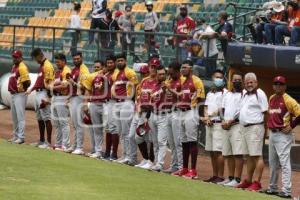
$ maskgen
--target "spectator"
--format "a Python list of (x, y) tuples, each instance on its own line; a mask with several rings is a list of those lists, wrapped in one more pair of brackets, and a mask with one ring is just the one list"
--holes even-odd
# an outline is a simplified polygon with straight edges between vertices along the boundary
[(117, 21), (112, 18), (112, 13), (109, 9), (108, 11), (107, 9), (105, 18), (100, 20), (99, 24), (99, 28), (100, 30), (109, 31), (113, 31), (111, 32), (101, 32), (100, 35), (100, 39), (101, 47), (100, 56), (103, 60), (109, 55), (114, 53), (114, 49), (117, 41), (117, 46), (120, 47), (121, 47), (120, 38), (120, 34), (115, 32), (116, 31), (120, 30), (119, 26), (117, 22)]
[(256, 43), (260, 43), (259, 44), (263, 43), (274, 44), (275, 42), (275, 27), (278, 25), (282, 24), (284, 20), (284, 7), (282, 3), (280, 2), (275, 2), (275, 1), (268, 4), (268, 10), (262, 15), (257, 18), (257, 20), (259, 23), (256, 27)]
[[(153, 10), (153, 3), (151, 0), (147, 0), (145, 4), (148, 12), (146, 13), (144, 23), (144, 31), (147, 33), (155, 32), (159, 31), (159, 20), (157, 15)], [(145, 34), (145, 46), (148, 51), (151, 45), (151, 41), (152, 43), (154, 40), (154, 34)]]
[[(190, 17), (188, 15), (188, 10), (186, 6), (182, 5), (181, 7), (180, 5), (180, 14), (181, 18), (177, 21), (176, 32), (177, 34), (188, 35), (195, 29), (195, 24), (194, 20)], [(186, 46), (186, 43), (188, 39), (188, 37), (177, 37), (176, 40), (176, 42), (178, 46), (177, 57), (179, 62), (182, 62), (187, 59), (188, 55), (188, 50)]]
[(192, 40), (191, 43), (191, 49), (189, 53), (189, 57), (190, 59), (194, 64), (195, 65), (202, 66), (203, 64), (203, 58), (202, 60), (203, 56), (204, 52), (203, 53), (202, 43), (197, 40)]
[[(81, 27), (81, 23), (79, 14), (81, 10), (81, 4), (75, 2), (74, 5), (74, 13), (71, 15), (70, 28), (75, 29), (80, 29)], [(79, 40), (80, 36), (80, 30), (70, 30), (72, 37), (71, 47), (70, 52), (71, 50), (71, 55), (77, 51), (77, 44)]]
[(202, 25), (200, 29), (194, 33), (194, 39), (200, 39), (202, 42), (202, 46), (204, 54), (204, 65), (206, 69), (206, 75), (207, 77), (211, 77), (213, 72), (216, 70), (217, 65), (218, 51), (216, 37), (216, 33), (212, 28), (210, 25), (206, 24), (206, 23), (205, 19), (200, 19), (200, 22)]
[[(90, 29), (96, 29), (99, 25), (101, 19), (105, 18), (105, 16), (107, 8), (107, 0), (92, 0), (92, 18), (91, 22)], [(94, 42), (94, 38), (95, 32), (90, 31), (89, 34), (89, 42), (90, 44)]]
[(118, 23), (119, 18), (123, 15), (122, 11), (118, 11), (120, 10), (114, 12), (114, 18)]
[(227, 21), (228, 17), (228, 14), (225, 12), (220, 12), (219, 15), (218, 19), (219, 23), (220, 26), (218, 27), (216, 31), (220, 40), (223, 53), (225, 59), (226, 59), (226, 55), (227, 51), (228, 41), (231, 41), (231, 39), (233, 35), (233, 29), (231, 24)]
[[(118, 21), (120, 29), (125, 32), (130, 32), (134, 31), (134, 28), (136, 24), (136, 20), (134, 15), (132, 12), (132, 6), (130, 5), (126, 5), (125, 10), (125, 14), (120, 17)], [(123, 33), (122, 36), (122, 43), (123, 51), (125, 51), (127, 53), (129, 50), (130, 55), (134, 56), (134, 52), (135, 38), (132, 34), (128, 33)]]
[(289, 36), (291, 37), (289, 43), (289, 45), (294, 46), (296, 46), (300, 39), (300, 11), (298, 3), (296, 0), (294, 0), (289, 2), (288, 3), (288, 22), (282, 25), (277, 26), (275, 29), (275, 44), (277, 45), (281, 45), (283, 44), (284, 36)]

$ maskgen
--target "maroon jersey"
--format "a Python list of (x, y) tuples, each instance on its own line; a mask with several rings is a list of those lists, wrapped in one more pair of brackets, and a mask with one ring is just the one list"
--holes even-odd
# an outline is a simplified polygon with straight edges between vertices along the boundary
[(157, 80), (149, 78), (145, 78), (147, 79), (143, 79), (142, 84), (141, 82), (140, 88), (139, 101), (141, 108), (148, 109), (148, 108), (152, 109), (151, 100), (151, 95), (154, 91), (156, 87), (157, 83)]
[[(177, 96), (169, 91), (168, 89), (166, 92), (165, 99), (166, 97), (165, 102), (167, 108), (171, 108), (177, 104), (178, 100)], [(166, 83), (170, 88), (171, 89), (179, 93), (181, 90), (181, 79), (179, 78), (176, 80), (171, 79), (167, 81), (166, 82)]]
[(18, 92), (17, 81), (20, 76), (19, 70), (18, 69), (18, 65), (14, 65), (11, 71), (11, 75), (9, 79), (8, 87), (8, 91), (12, 93), (14, 93)]

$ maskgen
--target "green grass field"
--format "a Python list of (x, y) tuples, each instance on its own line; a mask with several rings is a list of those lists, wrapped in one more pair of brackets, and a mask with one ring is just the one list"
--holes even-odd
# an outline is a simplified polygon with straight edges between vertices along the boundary
[(87, 199), (97, 200), (101, 199), (106, 200), (160, 200), (164, 199), (177, 200), (214, 200), (218, 199), (227, 200), (238, 199), (236, 200), (249, 199), (253, 200), (264, 199), (273, 199), (268, 196), (260, 194), (241, 191), (234, 189), (230, 189), (210, 184), (201, 183), (200, 181), (193, 181), (167, 175), (156, 173), (108, 162), (93, 160), (88, 158), (70, 155), (64, 153), (38, 149), (27, 145), (12, 145), (0, 139), (0, 200), (10, 200), (14, 199), (19, 200), (44, 200), (48, 199), (55, 200), (78, 200)]

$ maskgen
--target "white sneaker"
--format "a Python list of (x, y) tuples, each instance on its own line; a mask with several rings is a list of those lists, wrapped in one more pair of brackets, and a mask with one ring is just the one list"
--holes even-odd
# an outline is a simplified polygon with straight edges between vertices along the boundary
[(73, 152), (73, 148), (72, 147), (68, 147), (70, 148), (66, 148), (62, 150), (66, 153), (72, 153)]
[(224, 185), (232, 181), (228, 179), (223, 180), (225, 181), (219, 182), (218, 181), (217, 185)]
[(102, 156), (98, 153), (92, 153), (94, 154), (90, 154), (89, 157), (92, 158), (96, 159), (101, 157)]
[(150, 170), (153, 165), (153, 164), (149, 159), (146, 164), (140, 167), (140, 168), (148, 170)]
[(239, 185), (241, 183), (237, 182), (234, 178), (232, 181), (226, 184), (224, 184), (224, 186), (229, 187), (235, 187)]
[(24, 139), (17, 139), (15, 140), (11, 143), (18, 144), (23, 144), (24, 143)]
[(17, 137), (14, 137), (8, 140), (7, 141), (11, 143), (12, 143), (18, 139)]
[(158, 165), (155, 165), (151, 167), (151, 170), (154, 171), (159, 172), (163, 170), (163, 168), (162, 167)]
[(138, 167), (139, 168), (147, 163), (147, 160), (143, 159), (140, 163), (134, 166), (134, 167)]
[(45, 149), (46, 149), (50, 148), (49, 143), (45, 142), (44, 143), (38, 146), (38, 148)]
[(84, 154), (83, 150), (79, 149), (77, 149), (73, 151), (72, 154), (77, 155), (84, 155)]
[(37, 147), (44, 144), (44, 142), (39, 141), (35, 143), (31, 143), (30, 145), (36, 147)]
[(129, 159), (128, 158), (125, 158), (116, 162), (119, 162), (117, 163), (124, 164), (129, 162)]

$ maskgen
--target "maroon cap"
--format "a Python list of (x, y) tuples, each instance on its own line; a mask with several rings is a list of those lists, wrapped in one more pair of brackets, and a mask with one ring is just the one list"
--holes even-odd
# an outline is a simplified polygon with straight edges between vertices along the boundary
[(143, 65), (142, 67), (141, 65), (140, 72), (142, 74), (144, 74), (149, 73), (149, 69), (148, 65)]
[(286, 78), (282, 76), (278, 76), (274, 78), (273, 82), (275, 83), (279, 83), (286, 84)]
[(119, 17), (123, 15), (124, 14), (120, 11), (116, 11), (115, 13), (115, 17)]
[(155, 58), (152, 58), (149, 62), (149, 66), (153, 66), (158, 67), (161, 65), (159, 58), (153, 57)]
[(14, 50), (12, 53), (12, 56), (16, 58), (21, 58), (22, 56), (22, 51), (18, 50)]

